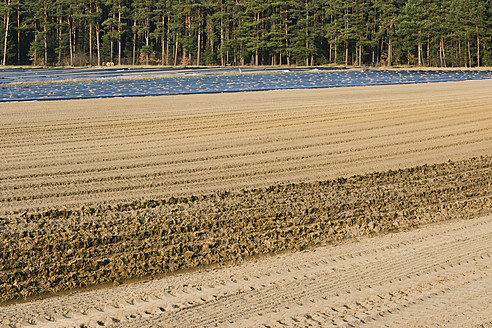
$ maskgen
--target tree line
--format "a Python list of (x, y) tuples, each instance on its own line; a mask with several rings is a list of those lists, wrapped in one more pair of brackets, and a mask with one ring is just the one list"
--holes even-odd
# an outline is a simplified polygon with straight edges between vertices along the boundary
[(265, 0), (155, 0), (0, 0), (0, 16), (3, 20), (0, 29), (3, 43), (1, 60), (3, 65), (25, 64), (42, 65), (134, 65), (138, 64), (183, 65), (315, 65), (333, 64), (354, 65), (410, 65), (475, 67), (492, 65), (492, 0)]

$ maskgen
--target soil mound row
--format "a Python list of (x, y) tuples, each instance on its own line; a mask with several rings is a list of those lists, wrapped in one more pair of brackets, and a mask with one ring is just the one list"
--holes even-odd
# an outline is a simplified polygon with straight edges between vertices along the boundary
[(385, 231), (404, 229), (428, 222), (485, 215), (492, 212), (492, 156), (482, 156), (463, 161), (421, 166), (310, 183), (287, 184), (240, 191), (176, 197), (127, 203), (102, 203), (96, 206), (62, 210), (56, 209), (0, 218), (0, 300), (4, 301), (47, 293), (53, 293), (108, 282), (118, 283), (129, 278), (155, 275), (208, 264), (240, 261), (246, 257), (285, 250), (299, 250), (309, 246)]

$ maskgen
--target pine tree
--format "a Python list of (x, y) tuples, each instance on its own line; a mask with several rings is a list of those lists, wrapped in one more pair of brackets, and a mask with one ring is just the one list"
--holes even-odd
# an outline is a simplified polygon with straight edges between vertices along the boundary
[(12, 5), (11, 0), (5, 0), (1, 2), (0, 3), (0, 13), (2, 16), (4, 20), (4, 39), (3, 56), (2, 65), (4, 66), (6, 65), (7, 57), (7, 45), (9, 32), (10, 24), (10, 18), (12, 9)]
[[(492, 0), (345, 0), (265, 0), (155, 0), (35, 0), (31, 1), (1, 0), (0, 5), (3, 38), (2, 64), (25, 62), (29, 56), (34, 65), (48, 65), (66, 63), (73, 65), (100, 64), (104, 60), (119, 63), (136, 63), (187, 64), (228, 65), (293, 64), (312, 65), (326, 63), (340, 63), (360, 65), (367, 63), (384, 65), (405, 64), (443, 66), (477, 66), (490, 65), (492, 58)], [(159, 59), (152, 60), (154, 54), (160, 54)]]

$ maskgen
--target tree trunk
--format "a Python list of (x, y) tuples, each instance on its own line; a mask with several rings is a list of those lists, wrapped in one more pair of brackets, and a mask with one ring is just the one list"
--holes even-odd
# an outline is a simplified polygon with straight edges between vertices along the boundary
[(97, 57), (97, 65), (100, 66), (101, 66), (101, 62), (100, 47), (100, 31), (98, 26), (96, 24), (96, 39)]
[(58, 54), (58, 64), (61, 64), (62, 50), (61, 44), (62, 42), (62, 18), (60, 15), (58, 22), (58, 47), (59, 45)]
[(332, 63), (332, 43), (330, 43), (329, 48), (329, 63)]
[(391, 40), (390, 38), (388, 45), (388, 66), (392, 66), (392, 47)]
[[(110, 44), (110, 62), (113, 62), (114, 56), (114, 42), (113, 35), (111, 35)], [(114, 30), (114, 25), (112, 22), (111, 27), (111, 34), (113, 34), (115, 29)], [(113, 13), (112, 17), (114, 21), (115, 19), (115, 13)]]
[(89, 66), (92, 66), (92, 32), (93, 26), (91, 22), (89, 25)]
[(121, 58), (122, 53), (121, 36), (122, 31), (121, 22), (121, 10), (119, 10), (118, 15), (118, 53), (118, 65), (121, 65)]
[(228, 28), (226, 32), (226, 42), (227, 46), (226, 55), (226, 64), (228, 65), (232, 64), (231, 63), (230, 57), (234, 55), (234, 52), (231, 53), (230, 43), (231, 37), (230, 33), (230, 29)]
[[(96, 20), (96, 40), (97, 54), (98, 66), (101, 66), (100, 46), (100, 31), (98, 22)], [(97, 19), (99, 19), (99, 7), (96, 3), (96, 9)], [(113, 43), (113, 41), (110, 42)], [(111, 60), (112, 62), (112, 57)]]
[(17, 8), (17, 62), (19, 66), (21, 63), (21, 58), (20, 39), (20, 7), (18, 3)]
[(178, 48), (178, 38), (179, 36), (176, 32), (175, 48), (174, 62), (174, 66), (177, 66)]
[(380, 45), (379, 57), (378, 64), (382, 65), (383, 61), (384, 47), (384, 41), (381, 37), (380, 43), (379, 41)]
[(305, 27), (306, 43), (306, 66), (309, 66), (309, 41), (308, 43), (309, 35), (309, 30), (308, 32), (309, 26), (309, 13), (308, 0), (305, 1), (306, 11), (306, 23)]
[(255, 66), (258, 66), (259, 64), (259, 43), (259, 19), (260, 21), (259, 13), (255, 13), (256, 25), (256, 40), (255, 59)]
[(443, 63), (442, 50), (442, 38), (441, 38), (439, 46), (439, 50), (440, 62), (440, 67), (443, 67)]
[(349, 24), (348, 19), (348, 8), (346, 8), (345, 11), (345, 66), (348, 66), (349, 48), (348, 50), (349, 42), (347, 34)]
[[(136, 53), (136, 28), (134, 28), (133, 39), (133, 44), (132, 61), (132, 65), (135, 65)], [(134, 21), (134, 27), (136, 27), (136, 21)]]
[(197, 58), (197, 66), (200, 66), (200, 59), (201, 43), (201, 32), (199, 29), (198, 33), (198, 37), (197, 44), (198, 42)]
[(161, 39), (161, 65), (164, 65), (165, 61), (165, 55), (166, 57), (165, 50), (165, 43), (164, 38), (165, 40), (164, 33), (165, 23), (165, 19), (164, 14), (161, 18), (161, 26), (162, 30)]
[(468, 67), (468, 59), (467, 44), (466, 40), (465, 39), (464, 50), (464, 66), (467, 67)]
[(165, 65), (166, 59), (166, 53), (165, 48), (166, 42), (165, 44), (164, 32), (161, 36), (161, 61), (161, 65)]
[(150, 65), (149, 64), (149, 36), (147, 32), (145, 37), (146, 41), (146, 65)]
[(221, 16), (220, 23), (220, 40), (221, 48), (220, 52), (221, 60), (221, 66), (225, 66), (223, 53), (224, 45), (224, 36), (223, 23), (223, 19)]
[[(229, 56), (229, 46), (227, 46), (226, 53), (226, 65), (230, 63)], [(226, 34), (226, 39), (228, 45), (229, 43), (229, 31), (227, 31)]]
[(348, 66), (348, 64), (349, 58), (348, 60), (349, 55), (348, 40), (345, 40), (345, 66)]
[(186, 66), (186, 62), (187, 60), (186, 61), (187, 52), (186, 54), (187, 51), (185, 47), (185, 43), (183, 41), (182, 50), (182, 55), (181, 64), (182, 66)]
[(461, 39), (459, 39), (458, 42), (458, 55), (457, 53), (458, 61), (458, 66), (460, 67), (464, 66), (462, 64), (462, 54), (461, 43)]
[(47, 36), (47, 29), (45, 25), (44, 28), (44, 33), (45, 31), (44, 38), (44, 65), (46, 66), (48, 62), (48, 53)]
[(354, 66), (359, 66), (359, 47), (356, 43), (355, 54), (355, 61), (353, 62)]
[(441, 36), (440, 45), (440, 57), (441, 67), (445, 67), (446, 65), (445, 50), (444, 45), (444, 41), (443, 36)]
[(44, 3), (44, 24), (43, 28), (44, 34), (44, 65), (47, 65), (48, 61), (48, 54), (47, 35), (47, 30), (48, 18), (46, 4), (46, 0)]
[(335, 43), (334, 48), (334, 62), (336, 65), (337, 61), (337, 50), (338, 46), (337, 48), (337, 43)]
[[(34, 41), (37, 45), (38, 35), (37, 25), (35, 21), (34, 26), (35, 31), (34, 32), (35, 36)], [(37, 66), (37, 47), (35, 47), (33, 56), (34, 58), (34, 65)]]
[[(287, 66), (290, 66), (290, 57), (288, 49), (288, 26), (286, 21), (284, 25), (285, 35), (285, 48), (286, 54)], [(287, 10), (285, 10), (285, 14), (286, 20), (287, 22)]]
[(149, 48), (150, 30), (150, 19), (148, 18), (146, 19), (146, 23), (147, 31), (145, 32), (146, 46), (146, 65), (149, 65), (149, 54), (150, 50)]
[(477, 35), (477, 67), (480, 67), (480, 40), (478, 26), (476, 27)]
[(170, 65), (169, 58), (170, 39), (170, 31), (169, 24), (170, 20), (169, 13), (168, 14), (167, 21), (168, 25), (167, 23), (166, 43), (166, 65)]
[(69, 42), (70, 60), (70, 66), (73, 66), (73, 55), (72, 38), (72, 26), (70, 18), (71, 17), (67, 17), (68, 28), (69, 32)]
[(363, 54), (362, 56), (363, 49), (362, 45), (359, 45), (359, 64), (360, 66), (363, 65)]
[(427, 66), (430, 66), (430, 35), (428, 32), (427, 53)]
[(245, 60), (244, 55), (243, 46), (241, 43), (240, 59), (240, 65), (243, 66), (245, 65)]
[[(6, 65), (7, 51), (7, 47), (8, 35), (10, 19), (9, 9), (7, 7), (7, 13), (5, 19), (5, 29), (4, 46), (3, 60), (2, 62), (4, 67)], [(10, 6), (10, 0), (8, 0), (7, 5), (8, 6)]]
[(210, 23), (208, 35), (210, 35), (209, 39), (210, 43), (210, 49), (212, 56), (214, 53), (214, 42), (213, 38), (214, 32), (214, 27)]
[(468, 40), (468, 53), (469, 67), (472, 67), (472, 63), (471, 48), (470, 42)]

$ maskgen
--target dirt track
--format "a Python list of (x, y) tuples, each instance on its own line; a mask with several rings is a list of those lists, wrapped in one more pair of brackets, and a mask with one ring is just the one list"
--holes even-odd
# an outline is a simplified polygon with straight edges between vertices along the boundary
[(87, 325), (96, 326), (103, 324), (114, 327), (126, 326), (199, 327), (215, 326), (226, 327), (304, 327), (308, 326), (337, 327), (474, 327), (491, 324), (492, 282), (492, 216), (448, 222), (405, 232), (362, 239), (358, 242), (318, 248), (309, 251), (285, 254), (222, 269), (184, 274), (159, 280), (45, 300), (3, 309), (4, 323), (24, 321), (24, 327), (50, 327)]
[(143, 199), (209, 193), (219, 190), (237, 190), (304, 181), (315, 181), (371, 172), (492, 154), (492, 109), (492, 80), (469, 82), (308, 90), (296, 90), (229, 94), (0, 104), (0, 152), (2, 156), (0, 163), (0, 215), (13, 211), (20, 213), (24, 211), (111, 201)]

